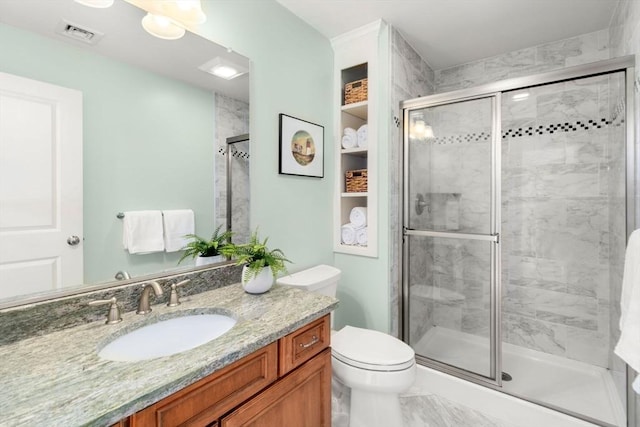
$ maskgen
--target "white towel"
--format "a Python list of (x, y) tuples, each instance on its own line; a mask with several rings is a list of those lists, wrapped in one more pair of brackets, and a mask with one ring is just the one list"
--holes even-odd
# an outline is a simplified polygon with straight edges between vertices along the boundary
[(367, 124), (363, 124), (357, 131), (357, 146), (359, 147), (366, 148), (368, 144), (368, 128)]
[(132, 211), (124, 212), (123, 225), (123, 247), (132, 254), (164, 251), (163, 229), (162, 212), (158, 210), (148, 211)]
[(342, 139), (342, 147), (346, 149), (356, 148), (358, 141), (358, 137), (357, 132), (354, 128), (344, 128)]
[(166, 210), (162, 211), (163, 215), (164, 235), (165, 252), (175, 252), (184, 248), (189, 241), (185, 236), (189, 234), (195, 234), (195, 223), (193, 210), (189, 209), (185, 209), (181, 210)]
[[(640, 230), (635, 230), (631, 235), (628, 242), (625, 257), (624, 271), (621, 298), (621, 308), (620, 325), (621, 335), (619, 340), (615, 347), (614, 352), (628, 364), (633, 369), (637, 372), (640, 372)], [(636, 377), (635, 385), (639, 380)]]
[(358, 229), (357, 227), (350, 223), (348, 223), (341, 226), (341, 240), (343, 244), (348, 245), (352, 245), (356, 244), (356, 233)]
[(357, 244), (363, 246), (367, 246), (368, 242), (368, 227), (363, 227), (356, 230), (356, 240)]
[(361, 228), (367, 225), (367, 207), (356, 207), (351, 210), (349, 219), (351, 224), (352, 224), (357, 228)]

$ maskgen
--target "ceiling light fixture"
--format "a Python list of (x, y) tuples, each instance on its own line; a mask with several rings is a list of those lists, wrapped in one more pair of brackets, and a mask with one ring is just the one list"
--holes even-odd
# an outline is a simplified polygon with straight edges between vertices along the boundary
[(107, 8), (113, 5), (114, 4), (114, 0), (75, 0), (76, 2), (85, 6), (96, 8)]
[(413, 125), (410, 130), (410, 136), (417, 139), (421, 140), (425, 140), (434, 139), (435, 137), (432, 126), (427, 125), (423, 119), (416, 119), (413, 123)]
[(192, 28), (206, 21), (206, 16), (202, 9), (201, 0), (148, 0), (144, 2), (144, 7), (148, 13), (142, 20), (142, 27), (149, 33), (162, 39), (173, 40), (181, 38), (185, 33), (185, 29)]
[(198, 67), (201, 70), (227, 80), (231, 80), (242, 75), (247, 73), (249, 70), (227, 59), (221, 57), (217, 57)]
[(175, 24), (172, 20), (162, 15), (155, 15), (148, 12), (142, 20), (142, 27), (150, 34), (156, 37), (167, 40), (174, 40), (179, 39), (184, 36), (185, 32), (184, 28)]

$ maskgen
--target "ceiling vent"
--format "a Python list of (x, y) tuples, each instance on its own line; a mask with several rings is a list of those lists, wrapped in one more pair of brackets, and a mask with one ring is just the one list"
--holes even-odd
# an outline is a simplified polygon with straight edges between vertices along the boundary
[(88, 44), (93, 45), (97, 44), (104, 34), (91, 29), (74, 24), (64, 20), (61, 20), (56, 27), (56, 33), (60, 34), (71, 39)]

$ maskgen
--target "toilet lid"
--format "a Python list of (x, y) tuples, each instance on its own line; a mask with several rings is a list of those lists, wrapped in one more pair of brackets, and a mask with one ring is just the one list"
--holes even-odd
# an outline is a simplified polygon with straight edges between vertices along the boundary
[(413, 349), (405, 343), (387, 334), (377, 331), (348, 326), (346, 326), (331, 336), (332, 355), (347, 364), (369, 370), (386, 371), (395, 371), (407, 369), (415, 363), (415, 354)]

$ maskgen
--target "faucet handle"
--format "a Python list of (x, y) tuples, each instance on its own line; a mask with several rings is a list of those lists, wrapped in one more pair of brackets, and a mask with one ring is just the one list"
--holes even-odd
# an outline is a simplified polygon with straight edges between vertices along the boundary
[(116, 297), (112, 297), (111, 299), (101, 300), (97, 300), (89, 302), (88, 305), (92, 306), (96, 306), (101, 305), (110, 304), (109, 311), (107, 317), (106, 324), (116, 324), (122, 321), (120, 307), (118, 306)]
[(182, 286), (190, 282), (190, 279), (186, 279), (178, 283), (175, 283), (171, 285), (171, 291), (169, 301), (167, 305), (169, 307), (174, 307), (180, 305), (179, 294), (178, 296), (177, 287), (178, 287)]

